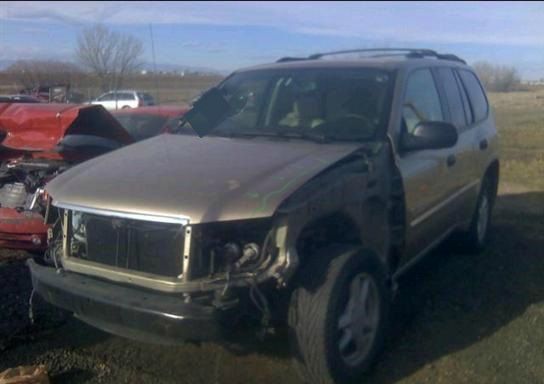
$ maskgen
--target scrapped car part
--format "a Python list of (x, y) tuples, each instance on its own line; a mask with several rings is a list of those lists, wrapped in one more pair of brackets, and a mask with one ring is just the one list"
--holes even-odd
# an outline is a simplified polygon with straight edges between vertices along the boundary
[(173, 105), (162, 105), (158, 106), (148, 106), (136, 108), (122, 109), (110, 112), (131, 136), (136, 142), (163, 133), (171, 133), (178, 127), (180, 120), (188, 110), (188, 107)]
[(0, 149), (2, 161), (0, 168), (0, 247), (36, 250), (44, 250), (47, 245), (47, 232), (49, 227), (44, 221), (47, 199), (43, 189), (44, 184), (75, 164), (130, 143), (132, 139), (119, 123), (100, 106), (80, 106), (56, 104), (7, 104), (0, 107), (0, 130), (4, 136)]
[[(409, 50), (357, 50), (358, 58), (334, 58), (353, 51), (284, 59), (279, 62), (237, 71), (200, 97), (173, 132), (136, 143), (69, 169), (47, 184), (43, 195), (50, 209), (47, 219), (52, 225), (46, 255), (28, 261), (34, 290), (49, 302), (74, 313), (81, 320), (108, 332), (145, 341), (173, 343), (229, 338), (234, 327), (242, 324), (261, 335), (272, 327), (288, 325), (296, 365), (308, 383), (341, 383), (356, 380), (377, 360), (386, 334), (390, 302), (398, 283), (398, 277), (453, 232), (465, 231), (485, 244), (498, 183), (499, 167), (497, 132), (483, 88), (473, 70), (457, 57), (425, 49)], [(12, 201), (20, 201), (17, 186), (3, 192)], [(192, 129), (198, 135), (180, 136)]]

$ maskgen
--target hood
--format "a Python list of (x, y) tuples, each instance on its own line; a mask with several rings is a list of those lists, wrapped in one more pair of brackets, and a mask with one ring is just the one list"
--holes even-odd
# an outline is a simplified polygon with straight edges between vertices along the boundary
[(359, 144), (322, 144), (297, 140), (288, 141), (263, 138), (241, 139), (214, 137), (201, 138), (190, 136), (164, 134), (93, 159), (70, 169), (57, 177), (45, 187), (56, 204), (127, 213), (171, 217), (189, 217), (192, 223), (246, 219), (271, 216), (282, 201), (312, 177), (359, 148)]
[(5, 137), (1, 145), (13, 150), (34, 152), (39, 151), (43, 152), (54, 151), (59, 141), (64, 137), (71, 134), (97, 136), (124, 144), (128, 144), (132, 141), (130, 136), (114, 117), (101, 106), (89, 106), (62, 104), (21, 104), (13, 103), (0, 106), (0, 130), (4, 133)]

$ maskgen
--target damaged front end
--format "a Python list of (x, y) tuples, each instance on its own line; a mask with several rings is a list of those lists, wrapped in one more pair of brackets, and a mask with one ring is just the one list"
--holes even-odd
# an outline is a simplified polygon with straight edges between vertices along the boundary
[(7, 104), (0, 112), (0, 128), (3, 138), (0, 149), (0, 157), (2, 161), (0, 167), (0, 247), (41, 251), (47, 247), (47, 233), (49, 226), (45, 224), (44, 217), (47, 207), (47, 197), (43, 190), (44, 185), (58, 175), (75, 164), (117, 148), (132, 141), (130, 137), (109, 113), (99, 106), (35, 105)]
[[(101, 329), (131, 338), (168, 344), (184, 340), (225, 339), (232, 324), (243, 322), (260, 330), (267, 329), (271, 319), (269, 291), (278, 287), (272, 273), (287, 263), (280, 256), (281, 230), (272, 218), (210, 223), (191, 224), (187, 217), (161, 217), (100, 211), (85, 211), (77, 207), (59, 206), (52, 208), (50, 220), (53, 228), (45, 257), (29, 261), (35, 288), (46, 300), (73, 312), (81, 319)], [(149, 300), (156, 300), (158, 307)], [(72, 298), (66, 299), (69, 291)]]

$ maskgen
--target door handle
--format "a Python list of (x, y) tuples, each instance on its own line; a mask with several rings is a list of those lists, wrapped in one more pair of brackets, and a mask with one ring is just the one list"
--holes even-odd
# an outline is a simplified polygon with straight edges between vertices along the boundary
[(456, 156), (453, 154), (452, 154), (447, 157), (447, 165), (448, 167), (452, 167), (456, 162)]
[(488, 143), (487, 139), (484, 139), (480, 141), (479, 146), (480, 150), (484, 150), (488, 148)]

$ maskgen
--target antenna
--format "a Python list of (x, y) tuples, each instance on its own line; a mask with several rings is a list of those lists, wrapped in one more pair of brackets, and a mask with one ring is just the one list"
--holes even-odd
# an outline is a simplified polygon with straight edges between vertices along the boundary
[[(152, 54), (153, 66), (153, 75), (155, 82), (156, 92), (157, 96), (157, 100), (160, 100), (159, 94), (160, 90), (159, 85), (159, 80), (157, 76), (156, 62), (155, 51), (154, 41), (153, 34), (152, 25), (150, 22), (149, 27), (149, 28), (151, 43)], [(160, 101), (159, 103), (159, 109), (160, 107)]]

